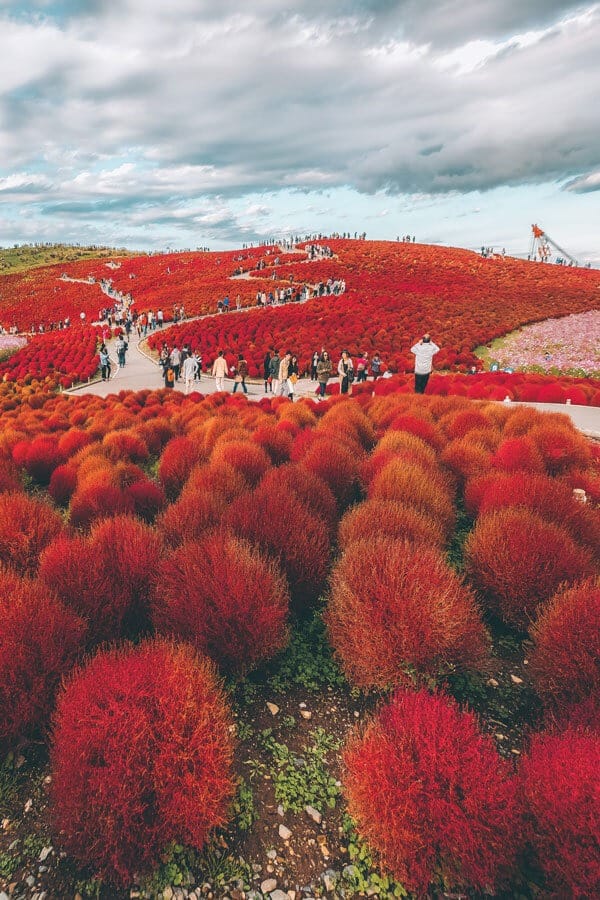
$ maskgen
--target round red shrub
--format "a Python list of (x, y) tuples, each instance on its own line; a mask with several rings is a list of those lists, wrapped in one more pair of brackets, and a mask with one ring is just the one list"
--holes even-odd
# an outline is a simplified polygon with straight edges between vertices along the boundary
[(358, 829), (405, 888), (423, 897), (431, 886), (436, 891), (489, 891), (501, 886), (513, 867), (519, 838), (518, 815), (515, 780), (511, 778), (509, 765), (497, 755), (492, 739), (479, 731), (474, 714), (461, 710), (453, 700), (442, 695), (401, 690), (360, 733), (353, 736), (344, 753), (345, 772), (343, 779), (350, 814), (356, 820)]
[(30, 734), (49, 720), (56, 691), (62, 678), (70, 669), (83, 645), (85, 629), (85, 623), (68, 609), (41, 582), (22, 578), (11, 572), (0, 569), (0, 742), (10, 742)]
[(337, 521), (337, 504), (332, 492), (324, 480), (310, 471), (297, 464), (287, 464), (267, 472), (261, 483), (264, 491), (276, 486), (282, 488), (292, 495), (310, 511), (325, 521), (329, 527), (333, 529)]
[(554, 424), (540, 424), (533, 428), (529, 433), (530, 438), (534, 441), (541, 454), (548, 473), (554, 475), (563, 474), (575, 468), (585, 467), (591, 463), (592, 457), (590, 447), (590, 442), (569, 423), (562, 426), (558, 426)]
[(485, 659), (487, 642), (485, 630), (473, 595), (447, 563), (442, 553), (435, 548), (380, 536), (350, 544), (332, 572), (330, 599), (325, 616), (329, 637), (348, 679), (361, 688), (387, 687), (409, 681), (411, 671), (417, 676), (440, 677), (457, 668), (475, 668)]
[(59, 451), (66, 460), (68, 458), (92, 442), (91, 436), (85, 431), (76, 428), (72, 428), (59, 437), (58, 446)]
[(593, 578), (574, 585), (567, 589), (558, 591), (543, 610), (530, 630), (535, 646), (530, 658), (529, 669), (537, 691), (546, 703), (558, 712), (585, 701), (591, 696), (600, 696), (600, 578)]
[(133, 513), (147, 523), (152, 523), (159, 512), (162, 510), (166, 503), (166, 498), (164, 492), (161, 487), (154, 482), (148, 479), (144, 479), (139, 481), (134, 482), (125, 488), (124, 493), (133, 502)]
[(369, 486), (368, 493), (369, 498), (374, 498), (398, 501), (410, 506), (437, 521), (444, 530), (446, 535), (450, 535), (455, 523), (455, 512), (452, 500), (452, 496), (447, 477), (438, 470), (425, 469), (413, 463), (407, 463), (397, 458), (387, 463), (373, 479)]
[(163, 536), (165, 543), (172, 547), (176, 547), (187, 541), (197, 540), (207, 531), (218, 527), (220, 520), (228, 505), (227, 500), (219, 493), (200, 492), (192, 491), (187, 487), (177, 501), (167, 507), (157, 520), (156, 526)]
[(158, 476), (163, 485), (167, 495), (170, 499), (174, 499), (179, 493), (194, 467), (203, 460), (204, 454), (199, 444), (186, 437), (176, 437), (169, 441), (160, 458), (158, 466)]
[(528, 436), (505, 438), (492, 456), (491, 463), (494, 468), (509, 472), (522, 471), (533, 473), (540, 473), (544, 471), (544, 463), (540, 452), (535, 442)]
[(113, 461), (121, 460), (136, 463), (141, 463), (147, 460), (149, 456), (148, 448), (141, 438), (136, 433), (125, 431), (112, 431), (105, 436), (102, 442), (102, 446), (107, 457)]
[(22, 442), (13, 448), (13, 457), (18, 465), (22, 465), (29, 476), (38, 484), (44, 486), (48, 484), (55, 468), (63, 462), (64, 457), (60, 452), (55, 439), (42, 435), (35, 438), (30, 442)]
[(498, 511), (481, 517), (465, 542), (464, 555), (467, 575), (478, 591), (485, 606), (507, 623), (518, 628), (526, 628), (538, 612), (539, 605), (546, 602), (563, 582), (570, 583), (594, 574), (597, 568), (589, 551), (575, 543), (566, 530), (545, 521), (531, 510), (517, 507)]
[(326, 580), (330, 550), (329, 532), (326, 524), (306, 508), (304, 504), (282, 487), (261, 484), (250, 494), (241, 496), (233, 502), (223, 517), (223, 524), (240, 537), (256, 544), (278, 561), (287, 576), (292, 600), (301, 608), (315, 601), (323, 588)]
[(116, 485), (106, 484), (104, 480), (100, 479), (96, 481), (89, 481), (77, 488), (71, 499), (69, 511), (70, 523), (75, 527), (88, 528), (97, 520), (114, 515), (123, 515), (133, 512), (134, 500)]
[(306, 469), (319, 477), (328, 484), (342, 510), (358, 497), (360, 480), (359, 473), (359, 455), (346, 447), (327, 439), (323, 438), (314, 442), (304, 455), (300, 464)]
[(216, 466), (225, 463), (241, 474), (250, 486), (255, 486), (261, 478), (271, 466), (271, 461), (266, 451), (257, 444), (249, 440), (235, 440), (220, 444), (216, 447), (211, 456), (211, 463)]
[(63, 529), (63, 523), (60, 514), (47, 503), (30, 497), (22, 493), (0, 493), (0, 559), (20, 574), (34, 574), (38, 566), (38, 559), (41, 552)]
[(77, 470), (74, 465), (68, 463), (59, 466), (54, 470), (51, 476), (48, 488), (48, 492), (55, 504), (62, 506), (67, 505), (77, 486)]
[(445, 542), (445, 536), (442, 528), (434, 519), (399, 501), (374, 499), (360, 503), (349, 509), (340, 521), (338, 533), (338, 543), (341, 549), (358, 540), (369, 539), (382, 535), (396, 539), (404, 539), (414, 542), (421, 542), (441, 548)]
[(538, 734), (533, 737), (527, 756), (523, 758), (520, 778), (526, 819), (525, 834), (545, 879), (544, 894), (558, 898), (592, 898), (600, 893), (600, 781), (598, 777), (600, 758), (600, 735), (570, 729), (561, 734)]
[(288, 640), (287, 618), (289, 610), (289, 596), (285, 579), (273, 561), (264, 557), (247, 543), (229, 534), (213, 533), (196, 542), (186, 543), (162, 562), (157, 574), (153, 612), (153, 621), (158, 631), (192, 643), (198, 650), (212, 659), (225, 671), (241, 676), (284, 648)]
[(445, 447), (440, 457), (441, 461), (450, 469), (461, 483), (473, 477), (484, 474), (491, 468), (491, 455), (488, 449), (481, 444), (473, 440), (469, 434), (465, 437), (453, 440)]
[(521, 472), (511, 474), (500, 473), (486, 482), (481, 493), (478, 508), (481, 514), (508, 507), (521, 506), (529, 508), (546, 520), (564, 528), (576, 542), (589, 547), (600, 557), (600, 510), (574, 500), (572, 490), (567, 484), (545, 475), (531, 475)]
[(470, 431), (474, 429), (484, 429), (490, 427), (490, 421), (483, 411), (476, 408), (468, 408), (457, 412), (447, 414), (441, 424), (445, 426), (446, 433), (450, 439), (458, 439), (462, 438)]
[(51, 750), (51, 797), (53, 822), (65, 848), (78, 862), (108, 880), (127, 885), (137, 875), (147, 874), (155, 867), (169, 843), (178, 842), (201, 850), (213, 829), (224, 824), (234, 789), (229, 711), (211, 663), (198, 657), (192, 647), (155, 641), (98, 654), (89, 664), (71, 677), (57, 702)]
[(292, 446), (292, 438), (289, 432), (283, 428), (273, 423), (265, 423), (257, 428), (252, 435), (252, 440), (265, 450), (274, 465), (279, 465), (289, 460)]
[(159, 534), (136, 519), (124, 516), (98, 522), (88, 537), (61, 538), (50, 545), (40, 558), (40, 578), (51, 587), (63, 602), (88, 621), (88, 641), (91, 645), (125, 636), (136, 636), (147, 630), (149, 619), (149, 604), (154, 574), (161, 558), (162, 546)]

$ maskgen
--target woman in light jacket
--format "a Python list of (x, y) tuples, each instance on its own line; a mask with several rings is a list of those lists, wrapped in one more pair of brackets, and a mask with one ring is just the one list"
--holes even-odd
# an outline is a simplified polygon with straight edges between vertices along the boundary
[(325, 395), (327, 384), (332, 372), (332, 362), (326, 350), (323, 352), (317, 364), (318, 397), (320, 402)]
[(354, 379), (354, 370), (353, 363), (348, 351), (344, 350), (342, 353), (341, 358), (338, 364), (338, 373), (340, 381), (340, 393), (350, 395), (352, 392), (352, 383)]

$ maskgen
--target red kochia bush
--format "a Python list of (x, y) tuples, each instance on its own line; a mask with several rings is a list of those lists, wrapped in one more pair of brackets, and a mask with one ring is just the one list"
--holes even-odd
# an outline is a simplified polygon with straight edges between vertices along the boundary
[(534, 650), (530, 658), (530, 670), (536, 689), (548, 705), (560, 713), (593, 697), (600, 699), (600, 577), (581, 582), (555, 594), (532, 627), (531, 634), (534, 641)]
[(305, 505), (281, 486), (260, 484), (251, 494), (238, 497), (224, 514), (222, 523), (240, 537), (256, 544), (279, 561), (288, 579), (291, 595), (295, 603), (301, 607), (316, 600), (325, 583), (330, 549), (328, 526), (322, 520), (307, 510)]
[(229, 713), (224, 695), (215, 676), (212, 664), (198, 657), (192, 647), (153, 640), (139, 646), (99, 653), (87, 666), (73, 675), (58, 700), (51, 750), (53, 820), (67, 851), (81, 864), (92, 868), (99, 876), (124, 884), (152, 870), (171, 841), (202, 849), (211, 830), (224, 824), (234, 787), (231, 771), (232, 754)]
[(447, 477), (438, 469), (425, 469), (418, 465), (397, 459), (393, 459), (385, 465), (373, 479), (369, 486), (368, 493), (369, 498), (374, 498), (398, 501), (414, 508), (435, 520), (443, 529), (446, 535), (450, 534), (454, 526), (455, 516), (451, 488)]
[(158, 466), (158, 475), (168, 497), (172, 499), (178, 495), (192, 470), (203, 458), (204, 454), (199, 444), (186, 437), (176, 437), (167, 444), (160, 458)]
[(330, 488), (319, 476), (296, 464), (288, 464), (270, 470), (264, 477), (262, 481), (263, 490), (276, 485), (283, 488), (302, 503), (313, 513), (321, 518), (333, 529), (337, 521), (337, 507), (335, 498)]
[(107, 484), (99, 479), (77, 488), (71, 499), (69, 510), (70, 523), (76, 527), (88, 528), (96, 521), (112, 515), (121, 515), (132, 513), (134, 508), (133, 498), (126, 494), (121, 488), (111, 484)]
[(13, 448), (13, 457), (17, 465), (22, 465), (27, 473), (36, 483), (44, 486), (48, 484), (53, 471), (64, 459), (58, 448), (56, 440), (47, 436), (41, 435), (30, 441), (22, 441)]
[(334, 495), (341, 509), (345, 508), (357, 497), (359, 485), (359, 459), (358, 452), (352, 452), (348, 446), (337, 443), (332, 439), (323, 438), (315, 441), (301, 460), (301, 465), (309, 471), (323, 479), (327, 483)]
[(590, 898), (600, 895), (600, 781), (598, 777), (600, 762), (600, 735), (570, 729), (561, 734), (540, 734), (533, 737), (528, 755), (522, 760), (521, 781), (526, 819), (526, 838), (533, 849), (539, 866), (545, 878), (545, 894), (557, 898)]
[(363, 539), (370, 539), (379, 535), (429, 544), (441, 548), (445, 542), (443, 529), (436, 521), (415, 509), (398, 501), (373, 498), (358, 504), (348, 510), (340, 522), (338, 533), (338, 544), (342, 550), (352, 542)]
[(288, 640), (287, 619), (289, 608), (289, 596), (285, 579), (274, 563), (260, 555), (255, 548), (233, 536), (213, 533), (196, 542), (187, 543), (164, 560), (158, 571), (153, 612), (153, 621), (157, 630), (191, 642), (203, 653), (209, 656), (225, 671), (243, 674), (283, 649)]
[(527, 509), (516, 507), (498, 511), (481, 517), (467, 539), (464, 550), (467, 575), (480, 593), (483, 601), (489, 609), (507, 623), (519, 628), (525, 628), (536, 615), (540, 604), (547, 602), (562, 582), (570, 583), (594, 574), (597, 568), (589, 551), (577, 545), (565, 530), (544, 520), (535, 513)]
[(211, 463), (217, 466), (221, 463), (225, 463), (241, 474), (250, 485), (255, 486), (271, 465), (271, 461), (266, 451), (257, 444), (248, 440), (236, 440), (220, 444), (214, 450), (211, 457)]
[(84, 622), (52, 595), (46, 586), (37, 581), (22, 578), (13, 573), (0, 569), (0, 742), (13, 740), (30, 733), (49, 719), (56, 690), (62, 678), (72, 666), (83, 643), (85, 628)]
[(63, 530), (62, 516), (47, 503), (32, 498), (22, 493), (0, 494), (0, 560), (21, 574), (33, 573), (37, 570), (39, 554), (49, 542)]
[(469, 669), (481, 664), (486, 652), (486, 635), (473, 595), (448, 565), (440, 551), (427, 546), (381, 536), (351, 543), (333, 570), (331, 581), (331, 595), (325, 618), (331, 642), (349, 680), (361, 688), (386, 687), (408, 681), (410, 669), (418, 675), (439, 676), (457, 667)]
[(363, 734), (355, 734), (346, 749), (344, 785), (350, 811), (361, 834), (380, 855), (383, 863), (407, 889), (423, 897), (431, 884), (440, 889), (493, 890), (502, 883), (513, 865), (519, 838), (517, 794), (508, 764), (498, 756), (491, 738), (480, 733), (474, 714), (460, 710), (454, 701), (442, 695), (400, 690), (367, 726)]
[(47, 548), (40, 559), (40, 576), (68, 606), (72, 608), (88, 621), (88, 642), (92, 644), (121, 637), (137, 635), (147, 629), (149, 614), (148, 606), (153, 577), (161, 556), (162, 546), (160, 538), (152, 529), (132, 517), (117, 517), (98, 523), (87, 538), (78, 537), (72, 538), (62, 537)]

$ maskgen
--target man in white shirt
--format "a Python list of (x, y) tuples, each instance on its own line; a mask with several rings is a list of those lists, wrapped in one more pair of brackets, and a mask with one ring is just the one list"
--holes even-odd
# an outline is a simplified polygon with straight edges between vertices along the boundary
[(412, 347), (411, 351), (415, 356), (415, 392), (422, 394), (424, 393), (431, 373), (433, 356), (438, 353), (440, 349), (436, 344), (432, 342), (428, 332), (423, 338)]
[(185, 384), (185, 393), (188, 394), (193, 387), (193, 383), (198, 370), (198, 363), (195, 356), (191, 355), (186, 358), (183, 364), (183, 376)]

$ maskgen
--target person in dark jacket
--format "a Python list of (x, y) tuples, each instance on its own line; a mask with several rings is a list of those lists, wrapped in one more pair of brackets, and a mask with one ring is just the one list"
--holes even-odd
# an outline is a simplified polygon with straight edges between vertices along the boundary
[(266, 354), (264, 360), (264, 376), (265, 392), (266, 394), (270, 388), (272, 393), (271, 370), (270, 366), (272, 355), (272, 350), (268, 350)]
[(248, 364), (243, 355), (239, 353), (232, 393), (236, 393), (238, 384), (241, 384), (244, 394), (248, 393), (247, 387), (245, 382), (248, 374)]

